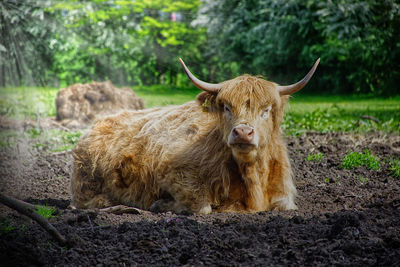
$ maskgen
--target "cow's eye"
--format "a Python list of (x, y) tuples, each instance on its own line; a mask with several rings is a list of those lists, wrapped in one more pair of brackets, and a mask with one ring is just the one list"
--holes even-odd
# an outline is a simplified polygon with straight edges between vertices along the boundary
[(225, 112), (230, 114), (231, 113), (230, 108), (226, 105), (224, 105), (224, 110)]
[(263, 110), (262, 114), (262, 118), (266, 119), (267, 118), (268, 118), (270, 113), (271, 107), (272, 106), (269, 106)]
[(224, 109), (225, 115), (228, 119), (231, 119), (232, 116), (230, 108), (226, 105), (224, 105)]

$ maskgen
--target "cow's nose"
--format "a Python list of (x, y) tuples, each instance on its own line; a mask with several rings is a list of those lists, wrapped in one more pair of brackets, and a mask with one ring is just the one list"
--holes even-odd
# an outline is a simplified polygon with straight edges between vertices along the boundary
[(233, 129), (233, 134), (235, 141), (235, 143), (251, 143), (254, 137), (254, 129), (251, 127), (243, 125), (244, 126), (238, 126)]

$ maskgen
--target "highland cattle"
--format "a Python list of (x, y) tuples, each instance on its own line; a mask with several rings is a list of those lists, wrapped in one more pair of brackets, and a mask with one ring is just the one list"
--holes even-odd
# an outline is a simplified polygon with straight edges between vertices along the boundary
[(73, 198), (72, 204), (78, 208), (102, 208), (120, 204), (156, 211), (190, 212), (207, 214), (213, 211), (222, 212), (256, 212), (276, 209), (281, 210), (296, 209), (295, 199), (296, 193), (286, 146), (282, 136), (280, 127), (284, 114), (284, 108), (289, 96), (304, 87), (310, 79), (319, 64), (319, 58), (307, 75), (300, 81), (292, 85), (282, 86), (258, 77), (245, 75), (217, 84), (208, 83), (200, 80), (191, 73), (182, 60), (180, 61), (186, 73), (195, 86), (202, 90), (197, 99), (179, 106), (158, 107), (139, 111), (125, 111), (119, 114), (97, 120), (89, 131), (82, 137), (74, 151), (74, 167), (71, 185)]

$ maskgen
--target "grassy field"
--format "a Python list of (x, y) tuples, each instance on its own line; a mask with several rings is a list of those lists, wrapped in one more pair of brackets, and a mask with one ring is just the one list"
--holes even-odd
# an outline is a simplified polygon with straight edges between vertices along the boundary
[[(284, 123), (282, 126), (286, 133), (298, 135), (306, 131), (331, 132), (343, 131), (350, 132), (363, 132), (376, 130), (390, 133), (391, 132), (400, 134), (400, 96), (388, 98), (382, 98), (362, 96), (318, 96), (297, 94), (291, 99), (289, 104)], [(371, 117), (378, 120), (378, 123), (371, 119)]]
[(0, 115), (7, 115), (14, 118), (21, 119), (27, 117), (34, 118), (39, 115), (44, 117), (49, 116), (55, 116), (56, 114), (55, 100), (58, 89), (53, 88), (33, 87), (28, 87), (14, 88), (8, 87), (10, 88), (0, 88)]
[[(291, 135), (299, 135), (307, 131), (330, 132), (340, 131), (353, 132), (381, 131), (389, 133), (400, 134), (400, 96), (388, 98), (382, 98), (363, 96), (334, 96), (306, 95), (299, 93), (292, 97), (288, 106), (286, 116), (282, 127), (286, 134)], [(0, 88), (0, 114), (16, 118), (21, 118), (28, 117), (35, 118), (38, 116), (55, 116), (56, 112), (55, 105), (55, 99), (58, 89), (50, 88), (31, 88)], [(157, 86), (139, 87), (133, 88), (139, 97), (144, 98), (147, 107), (181, 104), (194, 99), (200, 91), (195, 88), (175, 88), (158, 85)], [(364, 117), (369, 116), (378, 120), (378, 122)]]

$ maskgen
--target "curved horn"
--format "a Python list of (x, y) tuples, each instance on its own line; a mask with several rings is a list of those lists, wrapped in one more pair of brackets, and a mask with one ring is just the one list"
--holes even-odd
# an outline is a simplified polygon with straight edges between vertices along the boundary
[(320, 58), (318, 58), (312, 68), (304, 78), (298, 82), (294, 84), (285, 86), (278, 86), (277, 88), (279, 92), (280, 95), (290, 95), (297, 92), (303, 88), (309, 81), (314, 73), (320, 61)]
[(217, 94), (221, 88), (223, 86), (220, 84), (214, 84), (205, 82), (200, 80), (193, 75), (186, 66), (185, 64), (181, 58), (179, 58), (179, 60), (184, 69), (185, 72), (194, 85), (198, 88), (212, 94)]

